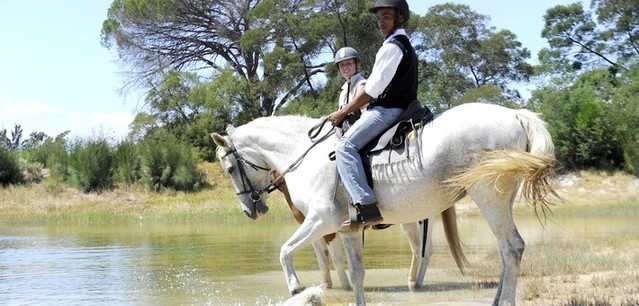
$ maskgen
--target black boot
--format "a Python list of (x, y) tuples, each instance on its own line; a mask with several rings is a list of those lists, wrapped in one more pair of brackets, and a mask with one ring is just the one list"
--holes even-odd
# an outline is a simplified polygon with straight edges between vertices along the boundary
[(365, 227), (374, 225), (379, 224), (384, 220), (377, 206), (377, 202), (367, 205), (357, 205), (358, 209), (357, 221), (360, 225)]
[(342, 230), (354, 231), (358, 231), (361, 227), (374, 226), (379, 224), (384, 220), (377, 206), (377, 202), (367, 205), (356, 204), (352, 205), (356, 208), (357, 214), (351, 216), (351, 220), (344, 221), (342, 224)]

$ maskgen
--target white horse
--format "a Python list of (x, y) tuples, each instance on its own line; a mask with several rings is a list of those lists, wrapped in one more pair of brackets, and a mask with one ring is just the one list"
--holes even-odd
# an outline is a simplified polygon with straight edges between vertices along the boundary
[[(424, 277), (433, 251), (432, 236), (434, 223), (434, 219), (427, 219), (422, 221), (400, 225), (401, 230), (407, 239), (412, 252), (411, 265), (408, 276), (408, 287), (412, 291), (422, 288)], [(344, 261), (340, 242), (335, 242), (336, 232), (324, 236), (312, 244), (323, 279), (323, 284), (328, 288), (332, 288), (333, 284), (329, 266), (329, 254), (332, 259), (334, 267), (343, 290), (351, 290), (352, 288), (346, 275)], [(464, 266), (467, 262), (458, 238), (457, 217), (455, 207), (452, 206), (441, 213), (442, 221), (446, 237), (453, 257), (461, 273), (464, 274)], [(271, 183), (283, 194), (295, 220), (301, 225), (306, 217), (292, 201), (288, 187), (280, 173), (271, 170)]]
[[(519, 268), (525, 244), (516, 227), (512, 215), (512, 206), (520, 186), (522, 196), (536, 208), (538, 204), (545, 209), (547, 194), (555, 194), (549, 182), (553, 174), (554, 146), (544, 122), (535, 114), (526, 110), (514, 110), (490, 104), (471, 103), (458, 106), (446, 112), (425, 127), (418, 137), (423, 146), (418, 155), (400, 162), (373, 167), (374, 188), (384, 223), (403, 224), (430, 218), (452, 206), (465, 195), (469, 195), (482, 212), (498, 242), (502, 270), (496, 295), (494, 305), (515, 305)], [(304, 134), (317, 123), (317, 119), (287, 116), (260, 118), (229, 132), (228, 137), (213, 133), (219, 159), (234, 183), (243, 209), (248, 217), (255, 219), (268, 211), (265, 192), (268, 188), (270, 168), (285, 173), (293, 163), (296, 169), (286, 174), (292, 198), (306, 216), (303, 223), (281, 248), (280, 258), (289, 290), (293, 295), (303, 290), (293, 267), (292, 256), (294, 252), (326, 235), (340, 230), (341, 223), (348, 218), (348, 195), (339, 183), (335, 164), (326, 157), (334, 148), (334, 141), (325, 141), (313, 144)], [(340, 232), (345, 244), (356, 304), (365, 306), (364, 285), (363, 248), (360, 232)], [(305, 155), (302, 160), (295, 159)]]

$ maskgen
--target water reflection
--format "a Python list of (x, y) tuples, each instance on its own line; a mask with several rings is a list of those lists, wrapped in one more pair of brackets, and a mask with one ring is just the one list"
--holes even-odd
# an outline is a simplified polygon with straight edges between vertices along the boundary
[[(268, 222), (268, 220), (232, 222), (217, 221), (176, 223), (142, 220), (128, 224), (84, 225), (0, 226), (0, 303), (12, 305), (22, 304), (73, 305), (209, 304), (216, 305), (257, 305), (273, 303), (289, 297), (278, 260), (280, 245), (293, 233), (297, 226), (294, 222)], [(390, 292), (406, 289), (405, 285), (411, 251), (397, 226), (383, 231), (367, 232), (366, 241), (367, 289), (381, 299)], [(615, 216), (614, 223), (604, 217), (579, 217), (563, 218), (542, 228), (537, 218), (530, 216), (516, 216), (516, 222), (528, 245), (547, 239), (579, 240), (590, 239), (617, 232), (635, 232), (639, 230), (634, 216)], [(461, 237), (466, 248), (474, 249), (495, 249), (495, 241), (483, 218), (464, 216), (459, 221)], [(321, 277), (316, 270), (317, 263), (309, 247), (294, 257), (301, 280), (307, 285), (318, 284)], [(437, 258), (448, 258), (444, 265), (452, 265), (440, 223), (435, 228), (434, 242), (436, 253), (428, 273), (438, 273), (442, 267)], [(350, 293), (331, 289), (328, 300), (339, 304), (350, 301)], [(399, 304), (412, 305), (411, 299), (420, 300), (418, 296), (406, 292)]]

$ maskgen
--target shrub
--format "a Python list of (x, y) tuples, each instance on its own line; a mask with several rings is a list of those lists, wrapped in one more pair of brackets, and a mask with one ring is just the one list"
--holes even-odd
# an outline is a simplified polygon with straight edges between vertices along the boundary
[(637, 141), (627, 143), (624, 154), (625, 166), (627, 172), (635, 175), (639, 176), (639, 142)]
[(24, 179), (21, 170), (20, 170), (18, 158), (11, 152), (7, 150), (4, 146), (0, 146), (0, 185), (5, 186), (12, 184), (18, 184), (23, 183)]
[(19, 158), (19, 166), (23, 175), (25, 183), (29, 184), (32, 183), (40, 183), (47, 175), (47, 171), (44, 171), (42, 165), (37, 163), (31, 163), (24, 159)]
[(106, 190), (113, 187), (113, 175), (114, 155), (108, 143), (105, 139), (95, 139), (97, 140), (78, 141), (73, 145), (69, 157), (69, 173), (72, 184), (84, 192)]
[(157, 191), (167, 188), (171, 188), (184, 191), (191, 191), (199, 189), (202, 185), (204, 181), (204, 175), (197, 167), (197, 162), (192, 149), (187, 143), (180, 142), (173, 137), (166, 134), (158, 138), (147, 138), (141, 147), (142, 179), (148, 188)]
[(115, 152), (115, 158), (116, 178), (117, 182), (127, 185), (130, 185), (140, 179), (141, 162), (137, 147), (132, 141), (123, 141), (117, 145)]
[(58, 182), (66, 182), (69, 177), (69, 155), (67, 149), (67, 142), (64, 138), (65, 134), (55, 138), (54, 140), (47, 140), (38, 150), (40, 158), (31, 161), (34, 162), (40, 162), (44, 160), (45, 167), (49, 169), (51, 179)]

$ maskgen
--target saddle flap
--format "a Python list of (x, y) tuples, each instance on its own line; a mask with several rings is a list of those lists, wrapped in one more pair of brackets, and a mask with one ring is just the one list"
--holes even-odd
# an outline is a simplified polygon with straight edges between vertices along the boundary
[(413, 100), (403, 113), (398, 122), (386, 131), (369, 143), (366, 148), (371, 148), (366, 151), (368, 152), (373, 152), (381, 150), (388, 146), (393, 139), (401, 124), (408, 124), (412, 120), (413, 123), (426, 122), (432, 120), (433, 115), (428, 109), (421, 105), (421, 103), (417, 100)]

